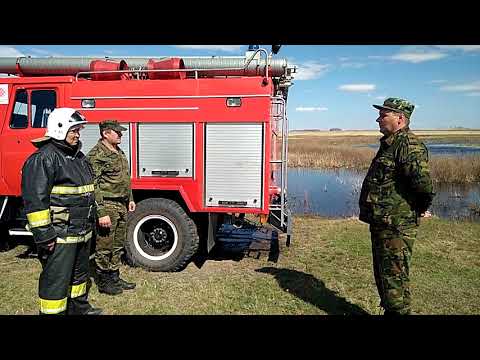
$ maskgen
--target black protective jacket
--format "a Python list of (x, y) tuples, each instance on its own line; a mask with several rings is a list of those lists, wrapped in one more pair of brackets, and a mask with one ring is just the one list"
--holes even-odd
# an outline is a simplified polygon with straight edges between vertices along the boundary
[(58, 237), (68, 242), (86, 241), (91, 235), (94, 223), (95, 206), (93, 172), (85, 155), (81, 151), (81, 142), (75, 149), (64, 142), (52, 139), (34, 146), (40, 148), (26, 160), (22, 172), (22, 195), (29, 229), (33, 234), (34, 239), (37, 244), (50, 242)]

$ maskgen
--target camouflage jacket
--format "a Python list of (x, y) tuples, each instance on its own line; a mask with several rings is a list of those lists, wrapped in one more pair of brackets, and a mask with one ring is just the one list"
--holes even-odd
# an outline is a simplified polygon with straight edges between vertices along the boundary
[(97, 214), (99, 218), (107, 215), (104, 204), (104, 198), (119, 198), (126, 202), (133, 200), (128, 162), (124, 153), (120, 148), (117, 153), (109, 149), (99, 140), (95, 146), (91, 149), (87, 155), (94, 171), (95, 178), (94, 182), (95, 188), (95, 198), (97, 205)]
[(362, 186), (359, 202), (360, 210), (360, 220), (369, 224), (399, 228), (408, 228), (417, 226), (419, 214), (427, 210), (431, 204), (434, 194), (428, 164), (428, 149), (411, 131), (406, 127), (389, 136), (384, 136), (380, 141), (380, 147), (371, 164)]

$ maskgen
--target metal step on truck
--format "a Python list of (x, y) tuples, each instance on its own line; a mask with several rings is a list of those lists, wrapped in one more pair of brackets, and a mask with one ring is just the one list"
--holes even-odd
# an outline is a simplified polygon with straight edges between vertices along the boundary
[[(24, 161), (35, 149), (30, 140), (44, 135), (49, 114), (56, 107), (72, 107), (83, 114), (89, 122), (81, 133), (82, 151), (86, 154), (99, 140), (98, 122), (108, 119), (116, 119), (127, 128), (120, 145), (129, 160), (132, 189), (137, 210), (129, 214), (126, 247), (127, 263), (153, 271), (180, 271), (199, 253), (207, 254), (216, 246), (228, 248), (240, 245), (247, 249), (256, 243), (271, 242), (270, 251), (278, 248), (278, 231), (286, 233), (287, 246), (290, 242), (292, 219), (287, 202), (287, 175), (288, 123), (286, 113), (287, 95), (296, 69), (285, 60), (274, 57), (280, 47), (273, 45), (271, 51), (251, 46), (244, 56), (228, 57), (129, 57), (121, 58), (59, 57), (38, 58), (22, 57), (0, 57), (0, 73), (9, 74), (0, 78), (0, 242), (6, 242), (10, 236), (31, 235), (27, 230), (21, 195), (21, 172)], [(245, 217), (257, 216), (258, 224), (271, 226), (254, 226)]]

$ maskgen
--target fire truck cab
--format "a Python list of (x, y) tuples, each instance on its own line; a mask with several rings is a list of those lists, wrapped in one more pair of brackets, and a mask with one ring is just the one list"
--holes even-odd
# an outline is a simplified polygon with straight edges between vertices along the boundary
[(129, 160), (132, 189), (137, 208), (135, 212), (129, 214), (126, 247), (126, 256), (130, 264), (154, 271), (178, 271), (184, 268), (197, 252), (208, 253), (219, 241), (241, 230), (241, 221), (245, 214), (256, 214), (262, 224), (269, 223), (286, 234), (289, 242), (291, 231), (291, 218), (287, 203), (287, 156), (288, 124), (286, 114), (287, 95), (295, 69), (284, 60), (272, 57), (279, 50), (272, 47), (272, 53), (262, 49), (254, 49), (239, 57), (85, 58), (0, 58), (0, 73), (15, 75), (0, 78), (0, 241), (5, 241), (8, 235), (28, 235), (21, 197), (21, 171), (26, 158), (36, 150), (30, 141), (44, 135), (50, 112), (57, 107), (73, 107), (87, 118), (88, 122), (81, 133), (82, 150), (86, 155), (100, 137), (98, 122), (108, 119), (116, 119), (126, 128), (120, 146)]

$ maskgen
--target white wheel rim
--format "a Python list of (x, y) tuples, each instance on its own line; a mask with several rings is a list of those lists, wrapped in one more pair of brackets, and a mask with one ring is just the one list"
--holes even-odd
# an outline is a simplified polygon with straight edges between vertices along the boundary
[[(175, 250), (178, 245), (178, 233), (175, 225), (167, 218), (161, 215), (150, 215), (145, 217), (140, 221), (137, 224), (134, 229), (133, 239), (135, 248), (138, 252), (142, 256), (150, 260), (157, 261), (162, 260), (169, 257)], [(169, 225), (173, 232), (174, 236), (174, 242), (171, 249), (166, 253), (162, 255), (157, 256), (153, 256), (147, 253), (140, 247), (139, 243), (138, 234), (141, 226), (146, 222), (153, 219), (157, 219), (161, 220), (165, 222)]]

